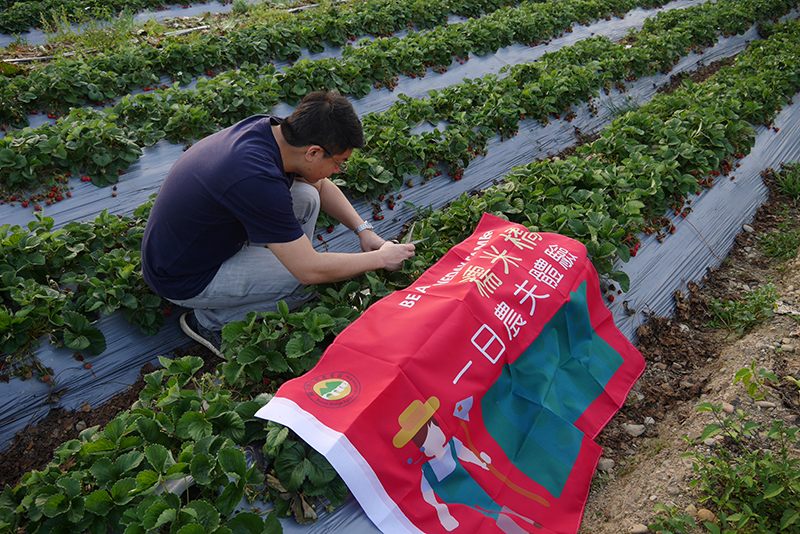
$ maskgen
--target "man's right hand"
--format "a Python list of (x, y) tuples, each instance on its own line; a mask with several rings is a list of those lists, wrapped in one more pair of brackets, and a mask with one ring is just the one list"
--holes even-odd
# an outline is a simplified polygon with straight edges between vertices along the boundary
[(384, 254), (385, 260), (384, 268), (389, 271), (397, 271), (401, 269), (404, 260), (414, 257), (415, 245), (407, 244), (399, 244), (388, 241), (383, 244), (379, 250)]

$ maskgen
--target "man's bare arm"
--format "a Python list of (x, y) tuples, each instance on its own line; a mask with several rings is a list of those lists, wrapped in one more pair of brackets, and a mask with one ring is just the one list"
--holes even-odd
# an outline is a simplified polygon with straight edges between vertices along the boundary
[(287, 243), (268, 243), (269, 248), (293, 276), (304, 285), (308, 285), (346, 280), (372, 270), (383, 268), (389, 270), (399, 270), (404, 260), (414, 256), (414, 245), (400, 244), (386, 242), (377, 250), (359, 253), (320, 253), (315, 250), (306, 235)]

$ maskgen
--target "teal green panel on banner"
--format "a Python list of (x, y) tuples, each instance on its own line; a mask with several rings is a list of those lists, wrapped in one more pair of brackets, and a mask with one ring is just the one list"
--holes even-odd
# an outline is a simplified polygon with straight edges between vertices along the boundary
[(505, 365), (500, 377), (484, 396), (481, 402), (485, 427), (494, 440), (499, 444), (516, 468), (557, 497), (562, 491), (574, 463), (580, 451), (582, 435), (571, 423), (523, 397), (515, 394), (512, 387), (512, 380), (509, 366)]
[(586, 302), (586, 283), (570, 294), (570, 301), (565, 306), (568, 319), (566, 326), (569, 332), (569, 339), (579, 347), (570, 351), (572, 356), (586, 367), (597, 382), (604, 388), (610, 379), (623, 363), (623, 359), (617, 351), (603, 339), (598, 336), (592, 327)]
[(504, 366), (500, 377), (480, 401), (486, 428), (518, 469), (544, 487), (555, 496), (560, 495), (580, 450), (582, 434), (572, 425), (603, 391), (604, 387), (623, 362), (622, 357), (604, 340), (595, 334), (591, 324), (586, 297), (586, 284), (583, 283), (545, 326), (539, 336), (513, 364)]

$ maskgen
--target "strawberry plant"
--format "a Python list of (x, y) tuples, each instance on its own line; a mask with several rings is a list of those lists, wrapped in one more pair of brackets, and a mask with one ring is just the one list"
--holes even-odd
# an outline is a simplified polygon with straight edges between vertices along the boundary
[(358, 311), (349, 307), (331, 307), (307, 308), (291, 313), (285, 303), (280, 301), (277, 312), (249, 313), (245, 321), (232, 322), (224, 327), (222, 334), (224, 355), (228, 361), (220, 367), (228, 384), (241, 386), (247, 381), (259, 383), (265, 376), (271, 378), (280, 377), (289, 378), (299, 376), (312, 368), (317, 362), (323, 351), (336, 335), (359, 315)]
[[(292, 488), (296, 495), (315, 495), (324, 493), (340, 503), (335, 488), (344, 486), (323, 458), (310, 458), (325, 476), (313, 476), (302, 488), (291, 486), (295, 479), (275, 467), (294, 457), (297, 442), (282, 434), (283, 441), (272, 440), (272, 451), (278, 454), (270, 465), (258, 465), (248, 460), (247, 449), (266, 442), (267, 430), (253, 415), (269, 398), (263, 394), (249, 401), (237, 401), (233, 392), (221, 388), (211, 375), (197, 375), (204, 362), (195, 356), (175, 360), (161, 359), (163, 368), (144, 377), (147, 385), (132, 408), (120, 414), (102, 430), (97, 427), (85, 429), (77, 439), (66, 442), (56, 451), (54, 461), (45, 470), (29, 472), (15, 488), (7, 486), (0, 497), (0, 531), (9, 532), (22, 528), (33, 531), (61, 528), (73, 531), (152, 531), (168, 523), (173, 527), (199, 531), (222, 528), (274, 533), (283, 531), (274, 514), (262, 515), (245, 507), (238, 513), (234, 512), (246, 496), (278, 497), (277, 492), (264, 484), (267, 477)], [(176, 489), (190, 478), (193, 488), (189, 491)]]
[(137, 210), (134, 218), (113, 216), (104, 211), (91, 223), (68, 223), (63, 229), (53, 231), (53, 219), (40, 215), (25, 229), (9, 225), (0, 226), (0, 247), (6, 260), (0, 268), (3, 285), (0, 295), (0, 343), (6, 354), (24, 356), (43, 334), (47, 334), (52, 343), (61, 343), (74, 350), (97, 354), (105, 350), (105, 341), (101, 332), (91, 324), (100, 315), (107, 315), (121, 309), (129, 321), (139, 325), (143, 332), (154, 335), (163, 325), (163, 316), (160, 312), (161, 298), (152, 294), (142, 280), (139, 268), (141, 235), (144, 229), (146, 206)]

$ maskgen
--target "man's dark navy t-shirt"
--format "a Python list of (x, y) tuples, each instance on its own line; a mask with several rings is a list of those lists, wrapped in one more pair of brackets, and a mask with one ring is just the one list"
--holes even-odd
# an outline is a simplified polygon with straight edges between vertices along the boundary
[(142, 243), (143, 278), (156, 293), (169, 299), (180, 300), (195, 297), (210, 283), (222, 263), (239, 251), (248, 240), (253, 243), (281, 243), (290, 242), (302, 236), (303, 231), (293, 212), (290, 188), (294, 180), (284, 172), (279, 148), (271, 130), (271, 124), (279, 124), (279, 119), (257, 114), (198, 142), (181, 155), (169, 172), (158, 193), (147, 224)]

